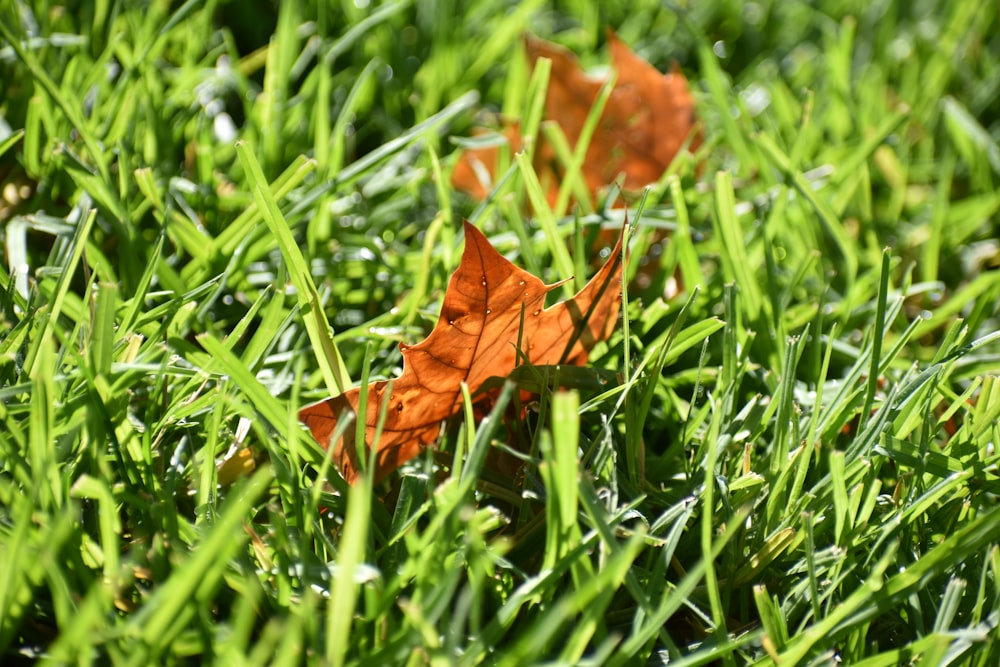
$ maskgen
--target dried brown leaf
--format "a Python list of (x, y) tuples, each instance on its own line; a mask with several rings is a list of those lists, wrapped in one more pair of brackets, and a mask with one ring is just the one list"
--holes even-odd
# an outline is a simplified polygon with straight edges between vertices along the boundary
[[(599, 190), (623, 175), (624, 189), (634, 191), (658, 180), (687, 140), (695, 125), (694, 104), (684, 77), (679, 71), (663, 74), (633, 52), (613, 32), (609, 31), (609, 47), (617, 79), (588, 147), (582, 170), (592, 201)], [(542, 56), (552, 61), (552, 69), (545, 104), (545, 120), (557, 122), (571, 146), (576, 147), (591, 108), (605, 79), (586, 75), (573, 53), (562, 47), (526, 33), (524, 42), (532, 67)], [(488, 193), (487, 185), (495, 179), (498, 148), (467, 149), (460, 157), (452, 174), (452, 185), (482, 200)], [(535, 154), (535, 168), (541, 180), (548, 183), (550, 201), (554, 201), (559, 185), (560, 166), (556, 162), (554, 151), (541, 140)], [(503, 131), (513, 151), (520, 150), (520, 136), (516, 125), (509, 125)]]
[[(518, 363), (517, 341), (526, 359), (533, 364), (584, 364), (593, 345), (609, 335), (619, 312), (623, 232), (605, 265), (574, 297), (545, 309), (545, 295), (557, 285), (545, 285), (536, 277), (512, 264), (496, 251), (481, 232), (468, 222), (464, 223), (466, 244), (460, 264), (450, 279), (437, 325), (425, 341), (412, 345), (400, 344), (404, 362), (402, 375), (396, 380), (375, 382), (367, 388), (364, 452), (369, 453), (383, 404), (387, 407), (383, 429), (376, 445), (374, 478), (379, 480), (435, 442), (442, 422), (462, 408), (461, 385), (464, 381), (473, 395), (489, 377), (508, 375)], [(354, 426), (347, 427), (345, 436), (331, 443), (339, 419), (357, 412), (362, 390), (357, 388), (302, 409), (299, 416), (322, 446), (332, 448), (334, 461), (345, 480), (352, 484), (360, 473)]]

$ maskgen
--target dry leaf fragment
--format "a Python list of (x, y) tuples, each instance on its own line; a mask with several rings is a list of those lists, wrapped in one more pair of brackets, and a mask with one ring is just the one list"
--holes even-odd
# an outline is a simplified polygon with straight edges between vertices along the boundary
[[(610, 30), (608, 40), (617, 79), (589, 145), (582, 170), (591, 198), (596, 199), (597, 192), (623, 174), (625, 189), (634, 191), (658, 180), (684, 144), (694, 127), (694, 104), (684, 77), (679, 71), (663, 74), (633, 52)], [(572, 147), (577, 144), (591, 108), (605, 79), (586, 75), (571, 51), (525, 33), (524, 42), (532, 67), (541, 56), (552, 61), (552, 69), (545, 104), (545, 118), (558, 124)], [(496, 175), (497, 147), (463, 151), (452, 175), (452, 185), (478, 198), (484, 198), (488, 191), (482, 177), (487, 174), (491, 182)], [(541, 141), (535, 155), (535, 169), (543, 181), (561, 171), (551, 149)], [(520, 136), (515, 124), (504, 129), (513, 151), (520, 150)], [(559, 185), (558, 178), (550, 178), (549, 200), (553, 202)]]
[[(477, 200), (485, 200), (493, 186), (500, 157), (500, 145), (494, 144), (486, 146), (464, 149), (455, 165), (451, 175), (452, 185)], [(521, 150), (521, 141), (519, 124), (515, 121), (508, 121), (503, 128), (502, 136), (512, 153)], [(473, 136), (482, 136), (487, 134), (488, 130), (478, 128), (473, 130)], [(555, 201), (553, 193), (558, 193), (557, 185), (551, 192), (549, 198), (551, 203)]]
[[(378, 481), (436, 441), (442, 422), (461, 408), (461, 382), (465, 382), (473, 395), (489, 377), (508, 375), (517, 365), (517, 343), (531, 364), (583, 364), (594, 344), (610, 335), (620, 307), (621, 253), (625, 228), (607, 262), (574, 297), (545, 309), (545, 295), (557, 285), (549, 285), (503, 258), (474, 225), (465, 222), (465, 249), (459, 266), (449, 280), (438, 322), (426, 340), (413, 345), (400, 345), (404, 362), (400, 378), (372, 383), (368, 388), (365, 421), (365, 451), (369, 453), (383, 404), (388, 409), (376, 450), (374, 477)], [(345, 436), (331, 443), (339, 419), (358, 410), (362, 389), (358, 388), (301, 409), (299, 416), (322, 446), (332, 447), (333, 459), (344, 479), (352, 484), (360, 473), (354, 426), (347, 427)]]

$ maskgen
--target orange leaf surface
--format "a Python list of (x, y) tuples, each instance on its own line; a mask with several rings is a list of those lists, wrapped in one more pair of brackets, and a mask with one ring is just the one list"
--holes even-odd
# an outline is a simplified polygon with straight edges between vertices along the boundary
[[(659, 179), (683, 145), (694, 126), (694, 104), (684, 77), (680, 72), (663, 74), (633, 52), (610, 30), (609, 45), (617, 79), (589, 145), (583, 165), (583, 174), (591, 196), (623, 174), (625, 190), (637, 190)], [(524, 42), (532, 66), (541, 57), (551, 59), (552, 69), (545, 104), (545, 119), (558, 123), (571, 146), (577, 145), (587, 117), (605, 79), (586, 75), (571, 51), (526, 33)], [(497, 147), (463, 151), (452, 175), (453, 186), (482, 199), (488, 191), (486, 186), (496, 175)], [(550, 173), (559, 174), (553, 151), (541, 142), (535, 156), (535, 167), (541, 178)], [(515, 125), (504, 131), (513, 151), (520, 150), (520, 137)], [(549, 199), (554, 201), (559, 179), (550, 179)]]
[[(376, 447), (374, 479), (381, 479), (437, 440), (442, 421), (459, 411), (462, 403), (460, 384), (464, 381), (473, 395), (489, 377), (508, 375), (517, 365), (517, 343), (531, 364), (585, 363), (592, 345), (610, 335), (620, 307), (621, 251), (625, 229), (606, 263), (574, 297), (545, 309), (545, 295), (559, 284), (549, 285), (504, 259), (473, 224), (465, 222), (465, 249), (459, 266), (449, 280), (438, 322), (426, 340), (413, 345), (400, 344), (404, 363), (400, 378), (372, 383), (368, 388), (365, 416), (365, 451), (369, 453), (383, 404), (388, 411)], [(362, 389), (356, 388), (340, 395), (303, 408), (298, 415), (321, 445), (332, 449), (333, 459), (344, 479), (352, 484), (360, 473), (354, 424), (347, 427), (345, 436), (331, 443), (338, 421), (348, 414), (357, 413)]]

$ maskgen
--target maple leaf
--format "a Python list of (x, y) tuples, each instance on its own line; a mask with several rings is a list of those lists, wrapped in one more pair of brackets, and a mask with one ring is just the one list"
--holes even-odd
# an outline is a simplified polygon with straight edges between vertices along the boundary
[[(396, 380), (373, 382), (367, 389), (365, 418), (365, 453), (370, 452), (382, 406), (387, 406), (382, 430), (376, 445), (374, 479), (381, 479), (437, 440), (441, 423), (462, 407), (461, 382), (465, 382), (472, 396), (491, 377), (508, 375), (518, 364), (518, 342), (523, 356), (533, 365), (584, 364), (593, 345), (610, 334), (620, 309), (621, 252), (625, 228), (606, 263), (573, 298), (544, 308), (546, 294), (561, 283), (549, 285), (503, 258), (476, 227), (465, 221), (465, 247), (459, 266), (449, 280), (438, 322), (426, 340), (413, 345), (399, 344), (403, 357), (403, 372)], [(361, 473), (354, 427), (349, 425), (344, 436), (331, 443), (339, 419), (358, 412), (362, 389), (358, 388), (303, 408), (298, 415), (321, 445), (332, 449), (332, 458), (346, 482), (353, 483)]]
[[(662, 73), (634, 53), (609, 29), (608, 42), (617, 77), (589, 146), (581, 169), (592, 199), (599, 190), (623, 173), (625, 190), (637, 190), (659, 179), (694, 129), (694, 104), (684, 77), (680, 72)], [(559, 124), (570, 145), (575, 147), (594, 101), (606, 79), (586, 75), (571, 51), (526, 33), (523, 39), (532, 67), (540, 57), (551, 59), (552, 67), (545, 103), (545, 119)], [(477, 198), (485, 198), (496, 171), (498, 146), (464, 150), (452, 174), (452, 185)], [(548, 198), (554, 202), (559, 178), (552, 178), (559, 170), (554, 151), (541, 140), (535, 154), (535, 168), (541, 180), (549, 183)], [(517, 124), (509, 124), (502, 132), (514, 152), (521, 149), (520, 133)]]

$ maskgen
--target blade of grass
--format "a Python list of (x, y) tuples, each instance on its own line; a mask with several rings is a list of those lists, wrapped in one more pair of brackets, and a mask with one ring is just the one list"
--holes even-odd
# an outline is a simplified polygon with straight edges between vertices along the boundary
[(356, 575), (359, 565), (363, 563), (368, 542), (371, 495), (367, 476), (362, 475), (349, 492), (343, 533), (337, 554), (337, 568), (332, 592), (326, 615), (326, 655), (335, 667), (346, 665), (347, 655), (352, 643), (349, 638), (358, 597), (359, 586)]
[(318, 293), (310, 274), (308, 265), (272, 195), (271, 190), (249, 146), (244, 142), (237, 142), (236, 149), (244, 168), (247, 172), (257, 205), (277, 242), (296, 290), (299, 305), (303, 312), (303, 319), (311, 342), (318, 357), (320, 369), (331, 395), (341, 395), (351, 384), (350, 378), (333, 337), (333, 331), (329, 324)]
[(81, 224), (77, 225), (71, 242), (70, 253), (65, 264), (61, 269), (59, 278), (55, 290), (49, 303), (49, 311), (47, 315), (43, 315), (41, 325), (26, 355), (24, 366), (25, 375), (32, 375), (39, 352), (39, 346), (47, 339), (50, 328), (58, 321), (69, 290), (70, 285), (82, 256), (97, 213), (95, 209), (91, 209)]

